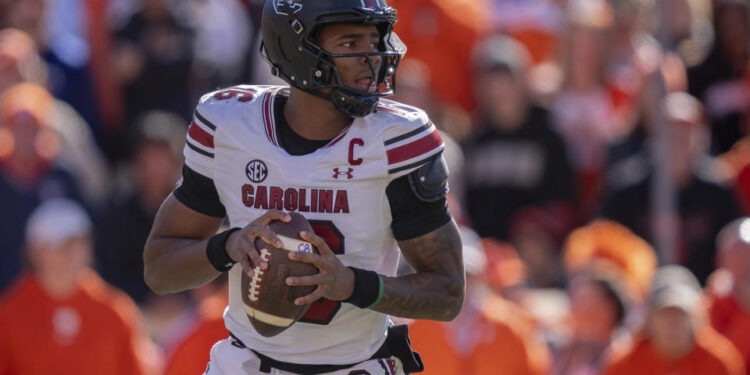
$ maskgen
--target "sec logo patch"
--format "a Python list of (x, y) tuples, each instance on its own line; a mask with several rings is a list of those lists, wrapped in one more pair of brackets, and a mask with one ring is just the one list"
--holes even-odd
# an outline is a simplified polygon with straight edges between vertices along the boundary
[(259, 183), (264, 181), (266, 179), (268, 172), (267, 168), (264, 162), (256, 159), (249, 162), (246, 166), (246, 174), (249, 180), (255, 183)]

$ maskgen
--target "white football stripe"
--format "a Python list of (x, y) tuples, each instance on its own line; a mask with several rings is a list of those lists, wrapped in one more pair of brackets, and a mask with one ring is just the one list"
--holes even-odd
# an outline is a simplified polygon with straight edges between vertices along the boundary
[[(312, 252), (313, 245), (311, 243), (303, 241), (280, 235), (278, 236), (282, 242), (282, 246), (283, 250), (291, 251), (296, 252)], [(308, 248), (310, 250), (304, 250)]]
[(295, 321), (292, 319), (280, 317), (260, 311), (249, 306), (245, 303), (245, 308), (247, 315), (255, 319), (264, 323), (280, 327), (286, 327), (292, 324)]

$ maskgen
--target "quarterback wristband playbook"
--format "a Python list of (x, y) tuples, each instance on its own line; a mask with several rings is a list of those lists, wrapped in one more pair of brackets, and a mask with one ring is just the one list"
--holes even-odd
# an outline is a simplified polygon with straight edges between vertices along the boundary
[(343, 301), (364, 309), (372, 307), (378, 303), (382, 297), (383, 291), (383, 283), (382, 276), (373, 271), (360, 269), (353, 267), (349, 267), (354, 273), (354, 286), (352, 294), (349, 298)]
[(241, 228), (232, 228), (221, 233), (215, 235), (209, 239), (206, 250), (206, 254), (208, 259), (215, 269), (221, 272), (228, 272), (236, 262), (226, 253), (226, 243), (230, 235)]

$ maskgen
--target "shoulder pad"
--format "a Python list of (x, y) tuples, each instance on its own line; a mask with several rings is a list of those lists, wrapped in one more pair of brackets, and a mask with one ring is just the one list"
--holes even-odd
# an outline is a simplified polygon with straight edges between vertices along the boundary
[(419, 108), (388, 100), (381, 100), (376, 108), (377, 111), (383, 113), (388, 113), (407, 121), (412, 121), (421, 119), (425, 121), (427, 116), (425, 112)]
[(441, 153), (439, 156), (432, 159), (425, 164), (408, 175), (409, 184), (412, 190), (419, 199), (426, 202), (434, 202), (444, 198), (448, 191), (448, 170), (447, 165)]
[(219, 125), (236, 116), (238, 111), (247, 109), (249, 105), (257, 105), (263, 95), (272, 90), (278, 89), (281, 87), (271, 86), (240, 85), (220, 89), (206, 94), (201, 97), (195, 109), (194, 116), (213, 131), (217, 130), (215, 125)]

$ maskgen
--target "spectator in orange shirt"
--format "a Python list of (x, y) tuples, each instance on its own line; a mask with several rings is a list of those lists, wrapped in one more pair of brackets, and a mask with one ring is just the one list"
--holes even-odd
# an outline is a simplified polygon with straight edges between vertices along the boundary
[(54, 100), (47, 90), (40, 85), (29, 83), (18, 83), (0, 92), (0, 208), (0, 288), (0, 293), (21, 273), (24, 236), (24, 224), (33, 210), (42, 200), (65, 197), (78, 200), (80, 195), (77, 181), (65, 168), (58, 164), (61, 145), (59, 134), (51, 127), (52, 119), (60, 114), (56, 111)]
[(426, 63), (430, 67), (432, 88), (441, 99), (449, 103), (458, 105), (469, 112), (475, 105), (471, 87), (472, 79), (470, 63), (470, 56), (474, 44), (485, 35), (489, 28), (488, 2), (484, 0), (391, 0), (388, 4), (398, 10), (399, 21), (395, 27), (395, 31), (410, 48), (406, 59), (415, 58)]
[(527, 48), (535, 65), (556, 59), (560, 48), (560, 39), (563, 35), (565, 19), (563, 4), (555, 0), (520, 1), (515, 0), (491, 0), (491, 20), (493, 29), (513, 37)]
[(153, 348), (141, 333), (139, 313), (134, 303), (125, 294), (110, 287), (88, 268), (92, 252), (91, 235), (91, 222), (82, 208), (74, 202), (66, 199), (54, 199), (45, 202), (33, 212), (26, 226), (27, 255), (31, 266), (30, 272), (22, 275), (0, 300), (0, 375), (42, 374), (83, 375), (89, 374), (130, 375), (150, 374), (158, 370), (158, 359)]
[(589, 224), (579, 228), (570, 233), (564, 246), (564, 261), (567, 272), (573, 274), (584, 270), (594, 262), (602, 261), (607, 262), (623, 272), (630, 296), (642, 301), (648, 293), (657, 264), (657, 259), (655, 251), (646, 241), (624, 226), (616, 222), (603, 219), (597, 219)]
[(549, 373), (549, 354), (546, 345), (537, 339), (534, 324), (524, 310), (490, 291), (484, 279), (487, 260), (478, 237), (462, 230), (464, 264), (467, 275), (467, 294), (462, 311), (454, 321), (447, 323), (423, 320), (418, 320), (410, 325), (410, 336), (413, 346), (421, 355), (426, 364), (425, 375), (453, 375), (464, 374), (481, 375), (510, 374), (517, 375)]
[(657, 262), (655, 253), (651, 246), (624, 227), (616, 223), (603, 220), (598, 220), (586, 226), (577, 229), (569, 235), (564, 248), (564, 256), (566, 268), (569, 278), (567, 289), (570, 301), (570, 311), (568, 319), (570, 333), (568, 340), (562, 340), (554, 354), (554, 370), (556, 374), (592, 374), (601, 372), (605, 352), (610, 343), (624, 333), (624, 326), (629, 313), (638, 302), (642, 301), (655, 270)]
[(214, 344), (229, 336), (223, 318), (223, 313), (228, 303), (228, 288), (226, 282), (221, 282), (219, 286), (215, 286), (216, 294), (207, 297), (201, 302), (197, 320), (193, 328), (177, 346), (168, 358), (165, 375), (184, 375), (201, 374), (209, 362), (209, 353)]
[(625, 295), (623, 283), (618, 273), (594, 269), (578, 274), (570, 280), (567, 288), (570, 301), (570, 310), (568, 318), (570, 332), (569, 338), (554, 349), (554, 373), (561, 375), (594, 374), (600, 371), (605, 351), (611, 341), (616, 338), (622, 327), (628, 307), (628, 301)]
[(642, 375), (655, 374), (677, 374), (688, 375), (693, 374), (740, 375), (745, 373), (744, 364), (740, 355), (731, 343), (715, 331), (702, 319), (700, 285), (694, 275), (682, 266), (664, 266), (657, 271), (647, 303), (648, 309), (644, 328), (641, 334), (626, 348), (615, 348), (610, 362), (605, 371), (605, 375), (636, 374)]
[(707, 288), (707, 293), (710, 298), (709, 314), (712, 327), (726, 337), (736, 346), (747, 364), (750, 359), (750, 217), (745, 217), (734, 221), (724, 227), (717, 237), (718, 261), (718, 269), (710, 276)]

